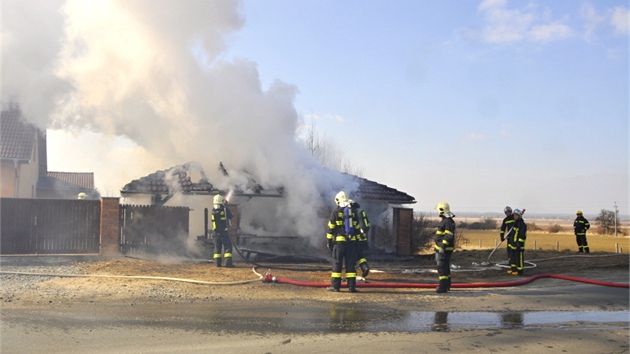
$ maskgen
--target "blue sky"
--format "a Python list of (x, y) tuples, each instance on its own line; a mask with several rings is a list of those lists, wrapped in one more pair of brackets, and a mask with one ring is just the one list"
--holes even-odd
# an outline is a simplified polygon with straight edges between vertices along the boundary
[(216, 174), (219, 160), (237, 171), (249, 171), (265, 186), (285, 185), (288, 213), (301, 213), (296, 206), (312, 211), (321, 208), (320, 191), (352, 188), (315, 164), (297, 147), (311, 123), (325, 141), (335, 146), (362, 176), (408, 193), (417, 199), (414, 210), (429, 214), (440, 200), (450, 202), (453, 212), (501, 212), (506, 205), (533, 213), (573, 214), (578, 208), (592, 216), (617, 204), (622, 215), (629, 215), (628, 1), (481, 1), (320, 1), (92, 0), (3, 0), (2, 5), (2, 103), (18, 102), (26, 118), (47, 130), (49, 171), (94, 172), (97, 187), (103, 196), (115, 196), (131, 180), (190, 161), (201, 162), (207, 173)]
[(224, 60), (243, 57), (255, 62), (264, 87), (278, 80), (295, 85), (299, 91), (295, 100), (296, 111), (307, 124), (313, 119), (318, 132), (341, 148), (365, 177), (409, 193), (417, 199), (416, 210), (429, 213), (439, 200), (449, 201), (455, 211), (501, 211), (505, 205), (543, 213), (574, 213), (577, 208), (594, 215), (602, 209), (612, 210), (615, 201), (623, 213), (628, 210), (628, 1), (439, 1), (343, 1), (244, 1), (241, 10), (245, 21), (242, 29), (228, 37)]

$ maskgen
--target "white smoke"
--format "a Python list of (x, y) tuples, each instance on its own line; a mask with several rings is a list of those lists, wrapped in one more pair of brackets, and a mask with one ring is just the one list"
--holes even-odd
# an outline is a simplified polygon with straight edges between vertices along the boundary
[(129, 156), (148, 156), (125, 163), (126, 173), (120, 173), (120, 162), (96, 159), (107, 180), (118, 182), (119, 189), (129, 181), (128, 176), (133, 173), (135, 178), (190, 161), (200, 161), (213, 184), (223, 176), (217, 168), (220, 160), (231, 170), (230, 176), (237, 180), (239, 171), (249, 171), (264, 188), (284, 187), (286, 197), (272, 214), (279, 220), (292, 220), (284, 230), (307, 235), (322, 235), (325, 227), (316, 213), (323, 207), (322, 194), (326, 203), (332, 202), (332, 196), (340, 189), (356, 190), (356, 185), (347, 186), (341, 175), (323, 169), (297, 142), (296, 133), (300, 121), (293, 103), (298, 90), (295, 86), (278, 81), (266, 90), (262, 88), (256, 63), (243, 58), (227, 62), (222, 56), (229, 36), (237, 32), (245, 22), (239, 13), (239, 2), (226, 0), (129, 0), (93, 1), (75, 0), (62, 1), (5, 0), (2, 4), (3, 107), (11, 101), (18, 103), (27, 118), (44, 128), (56, 128), (83, 134), (89, 132), (113, 139), (124, 138), (133, 142), (142, 153), (129, 153)]

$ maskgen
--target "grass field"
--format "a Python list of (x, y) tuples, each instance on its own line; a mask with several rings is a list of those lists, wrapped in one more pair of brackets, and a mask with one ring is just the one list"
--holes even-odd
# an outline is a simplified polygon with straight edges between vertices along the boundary
[[(574, 233), (551, 233), (534, 231), (532, 232), (527, 232), (527, 240), (524, 249), (551, 250), (574, 252), (578, 251)], [(462, 234), (463, 238), (459, 242), (458, 248), (463, 249), (492, 249), (500, 243), (499, 230), (476, 230), (458, 229), (457, 232)], [(622, 237), (606, 236), (587, 233), (587, 241), (591, 252), (624, 253), (629, 253), (630, 249), (630, 237)], [(505, 243), (501, 247), (505, 247)]]

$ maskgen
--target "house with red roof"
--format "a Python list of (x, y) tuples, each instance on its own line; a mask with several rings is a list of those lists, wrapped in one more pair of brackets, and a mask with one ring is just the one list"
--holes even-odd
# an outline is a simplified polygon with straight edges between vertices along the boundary
[(0, 197), (24, 198), (59, 199), (77, 199), (80, 194), (87, 199), (99, 199), (100, 195), (94, 187), (94, 174), (90, 172), (48, 172), (47, 161), (46, 133), (26, 120), (17, 105), (12, 104), (7, 109), (2, 111), (0, 117)]

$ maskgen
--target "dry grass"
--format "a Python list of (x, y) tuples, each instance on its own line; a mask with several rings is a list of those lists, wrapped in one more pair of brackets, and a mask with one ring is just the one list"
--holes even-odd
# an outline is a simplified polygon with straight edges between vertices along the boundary
[[(538, 231), (531, 231), (527, 233), (526, 249), (548, 250), (569, 251), (577, 251), (577, 246), (574, 233), (550, 233)], [(467, 249), (471, 250), (482, 249), (492, 249), (500, 243), (499, 230), (473, 230), (459, 229), (466, 241), (458, 246), (462, 249)], [(629, 253), (630, 249), (630, 237), (622, 237), (606, 236), (588, 233), (587, 239), (591, 252), (624, 253)]]

